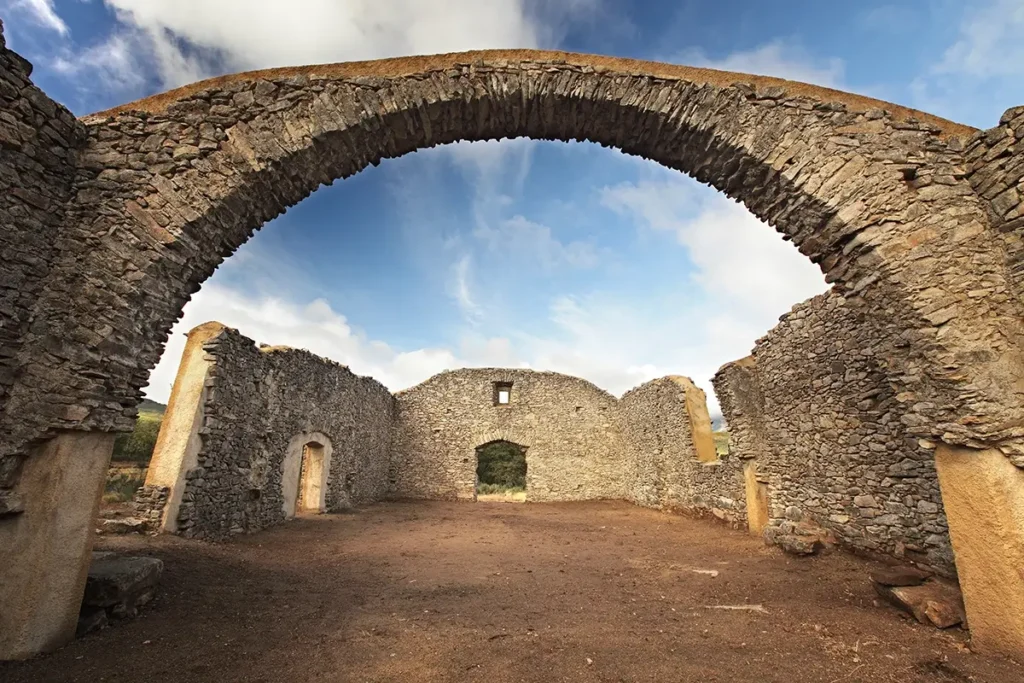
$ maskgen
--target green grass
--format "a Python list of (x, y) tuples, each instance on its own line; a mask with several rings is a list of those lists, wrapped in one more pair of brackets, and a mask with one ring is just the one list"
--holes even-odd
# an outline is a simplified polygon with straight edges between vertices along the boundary
[(148, 463), (151, 458), (163, 416), (163, 412), (152, 412), (148, 411), (139, 413), (134, 430), (130, 433), (118, 435), (115, 441), (112, 460), (122, 462), (134, 462), (142, 464)]
[(714, 441), (717, 453), (719, 457), (730, 454), (730, 438), (728, 430), (721, 430), (713, 432)]
[(103, 502), (108, 503), (121, 503), (131, 501), (137, 491), (144, 483), (142, 476), (135, 476), (125, 473), (120, 473), (114, 476), (109, 477), (106, 483), (103, 498)]
[(492, 494), (502, 494), (506, 493), (513, 494), (525, 492), (525, 487), (521, 486), (506, 486), (499, 484), (480, 483), (477, 487), (477, 493), (485, 495)]

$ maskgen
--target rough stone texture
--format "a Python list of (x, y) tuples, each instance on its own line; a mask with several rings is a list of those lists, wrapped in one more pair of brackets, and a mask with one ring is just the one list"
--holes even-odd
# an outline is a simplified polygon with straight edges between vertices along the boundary
[[(626, 479), (627, 499), (640, 505), (700, 515), (711, 514), (735, 526), (743, 525), (746, 520), (742, 466), (738, 459), (730, 455), (718, 460), (701, 460), (693, 442), (693, 422), (687, 410), (687, 392), (701, 392), (685, 377), (667, 377), (649, 382), (626, 393), (619, 402), (626, 440), (634, 454)], [(702, 422), (710, 423), (705, 413)]]
[[(494, 440), (508, 440), (526, 448), (528, 501), (601, 499), (622, 499), (626, 497), (625, 472), (632, 455), (621, 433), (618, 399), (584, 380), (556, 373), (508, 369), (484, 368), (443, 372), (410, 389), (396, 394), (398, 412), (390, 477), (390, 495), (403, 498), (474, 499), (477, 461), (475, 449)], [(494, 405), (494, 382), (512, 382), (509, 404)]]
[[(447, 371), (393, 397), (372, 379), (355, 377), (343, 367), (300, 350), (255, 348), (251, 341), (217, 323), (206, 323), (191, 332), (146, 483), (135, 499), (136, 515), (150, 523), (163, 519), (162, 529), (205, 538), (258, 529), (284, 519), (295, 489), (299, 462), (286, 459), (306, 438), (328, 442), (330, 475), (327, 480), (326, 510), (335, 510), (383, 498), (475, 499), (477, 447), (500, 439), (526, 447), (528, 501), (627, 499), (642, 505), (715, 516), (735, 524), (743, 523), (742, 474), (733, 461), (700, 462), (694, 436), (713, 452), (704, 394), (685, 377), (669, 377), (643, 385), (619, 400), (586, 381), (557, 373), (491, 368)], [(199, 416), (185, 423), (196, 433), (178, 435), (181, 443), (196, 439), (196, 458), (171, 457), (164, 451), (179, 414)], [(182, 493), (175, 497), (155, 477), (173, 464), (185, 473), (168, 473), (161, 481), (182, 482)], [(509, 404), (495, 404), (495, 384), (512, 385)], [(194, 374), (195, 354), (203, 355), (204, 374)], [(182, 390), (186, 381), (206, 386), (203, 392)], [(172, 500), (181, 500), (176, 513)]]
[[(987, 204), (991, 226), (999, 232), (1006, 249), (1008, 267), (1018, 297), (1024, 297), (1024, 106), (1007, 109), (997, 127), (976, 133), (969, 142), (965, 154), (969, 180), (975, 191)], [(1024, 467), (1024, 455), (1016, 454), (1011, 456), (1018, 466)]]
[[(809, 435), (796, 405), (781, 413), (775, 399), (794, 387), (792, 367), (772, 361), (785, 356), (783, 343), (755, 358), (767, 416), (782, 418), (770, 427), (766, 455), (750, 458), (780, 504), (824, 519), (851, 517), (844, 542), (896, 552), (904, 536), (936, 563), (949, 558), (931, 474), (914, 438), (977, 449), (998, 449), (1024, 468), (1024, 313), (1017, 255), (1021, 165), (1020, 109), (1010, 110), (997, 128), (978, 135), (971, 129), (888, 103), (777, 79), (583, 55), (531, 51), (487, 52), (254, 72), (214, 79), (76, 121), (30, 84), (27, 63), (0, 44), (0, 241), (5, 257), (0, 263), (0, 508), (0, 533), (18, 517), (45, 514), (46, 496), (36, 491), (36, 502), (14, 493), (27, 454), (63, 430), (106, 432), (129, 429), (142, 388), (183, 305), (217, 266), (263, 224), (320, 187), (385, 159), (446, 142), (511, 137), (595, 141), (682, 171), (740, 201), (817, 263), (862, 318), (852, 381), (900, 406), (863, 420), (855, 430), (878, 427), (856, 459), (845, 436), (818, 435), (801, 449), (812, 458), (801, 465), (790, 445), (774, 440)], [(831, 385), (821, 400), (805, 396), (806, 405), (842, 416), (847, 396)], [(806, 379), (829, 377), (813, 357)], [(231, 512), (221, 528), (229, 531), (248, 517)], [(828, 488), (844, 478), (853, 484), (843, 493)]]
[(876, 583), (875, 588), (880, 597), (902, 610), (914, 616), (917, 621), (923, 624), (930, 624), (938, 628), (947, 628), (961, 624), (966, 620), (962, 595), (956, 586), (945, 582), (933, 579), (919, 585), (899, 586), (889, 586)]
[[(76, 165), (76, 148), (86, 141), (85, 127), (67, 109), (50, 99), (29, 81), (32, 65), (6, 47), (0, 22), (0, 229), (0, 378), (0, 442), (4, 441), (2, 417), (11, 387), (22, 371), (26, 358), (21, 352), (22, 338), (30, 323), (32, 309), (43, 288), (64, 215), (64, 208), (71, 195)], [(0, 451), (0, 517), (21, 511), (20, 501), (8, 500), (19, 470), (23, 453)], [(74, 418), (74, 408), (62, 402), (50, 406), (42, 419), (55, 417)]]
[[(998, 240), (981, 238), (990, 228), (986, 208), (964, 176), (963, 144), (971, 129), (888, 104), (810, 86), (735, 74), (561, 53), (514, 51), (266, 71), (219, 78), (87, 118), (89, 140), (79, 157), (75, 188), (47, 285), (35, 304), (33, 325), (23, 342), (28, 363), (8, 400), (3, 452), (15, 453), (55, 429), (127, 429), (140, 388), (183, 304), (215, 267), (261, 225), (317, 188), (386, 158), (454, 140), (526, 136), (543, 139), (589, 139), (688, 173), (737, 199), (789, 238), (837, 284), (872, 312), (887, 348), (886, 380), (915, 397), (907, 407), (908, 430), (951, 443), (997, 447), (1014, 454), (1023, 431), (1020, 307), (1007, 276), (1005, 248)], [(72, 406), (54, 416), (53, 405)]]
[[(354, 375), (345, 367), (302, 350), (279, 347), (257, 347), (254, 342), (231, 329), (223, 328), (202, 346), (210, 362), (198, 425), (201, 442), (196, 467), (185, 473), (185, 484), (177, 519), (178, 534), (216, 540), (235, 533), (250, 532), (284, 520), (282, 477), (285, 456), (295, 435), (317, 432), (327, 436), (333, 447), (326, 492), (326, 509), (335, 511), (384, 497), (395, 411), (393, 396), (375, 380)], [(163, 505), (167, 498), (166, 492), (146, 485), (134, 503), (149, 520), (161, 514), (145, 504)], [(194, 404), (179, 409), (195, 410)]]
[(885, 378), (885, 342), (864, 312), (833, 291), (798, 305), (755, 345), (752, 357), (724, 366), (713, 380), (732, 437), (730, 450), (739, 458), (755, 460), (759, 479), (767, 484), (770, 509), (766, 538), (779, 542), (796, 528), (796, 523), (813, 523), (830, 532), (846, 547), (921, 561), (947, 574), (954, 572), (953, 557), (931, 450), (935, 446), (912, 437), (906, 425), (913, 397), (895, 394)]

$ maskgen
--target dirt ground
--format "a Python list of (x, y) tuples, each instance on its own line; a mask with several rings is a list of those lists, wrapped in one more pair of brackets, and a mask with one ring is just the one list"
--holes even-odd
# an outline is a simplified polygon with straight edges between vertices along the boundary
[[(116, 625), (32, 661), (0, 665), (0, 680), (9, 683), (53, 681), (246, 681), (250, 682), (363, 681), (608, 681), (953, 682), (1021, 683), (1024, 670), (1010, 662), (969, 653), (963, 630), (943, 632), (915, 624), (890, 607), (876, 605), (868, 576), (871, 564), (841, 553), (809, 559), (791, 558), (744, 534), (709, 521), (672, 516), (619, 503), (506, 504), (482, 503), (388, 503), (347, 514), (301, 519), (220, 545), (167, 537), (103, 538), (99, 547), (159, 556), (167, 563), (161, 592), (137, 620)], [(761, 605), (764, 611), (711, 607)]]

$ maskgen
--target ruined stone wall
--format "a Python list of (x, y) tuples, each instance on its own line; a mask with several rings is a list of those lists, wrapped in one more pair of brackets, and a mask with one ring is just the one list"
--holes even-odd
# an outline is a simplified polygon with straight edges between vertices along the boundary
[(633, 453), (627, 472), (627, 498), (638, 505), (699, 515), (711, 514), (735, 526), (746, 522), (742, 467), (737, 458), (728, 455), (720, 459), (716, 456), (705, 406), (703, 414), (688, 405), (687, 394), (691, 403), (706, 406), (705, 394), (684, 377), (666, 377), (649, 382), (626, 393), (619, 402), (621, 419), (626, 439)]
[(752, 358), (725, 366), (716, 377), (715, 386), (731, 433), (735, 435), (731, 449), (740, 459), (750, 458), (756, 466), (757, 478), (767, 485), (769, 518), (766, 539), (792, 533), (798, 523), (822, 526), (848, 547), (910, 558), (944, 570), (952, 570), (953, 561), (938, 483), (929, 444), (909, 435), (905, 425), (907, 396), (896, 396), (885, 380), (884, 357), (877, 355), (884, 345), (868, 318), (834, 291), (799, 304), (756, 344)]
[[(85, 142), (85, 129), (68, 110), (48, 97), (30, 82), (31, 64), (7, 48), (0, 22), (0, 227), (0, 369), (0, 445), (12, 428), (8, 420), (19, 417), (4, 410), (10, 388), (24, 362), (19, 357), (22, 337), (28, 327), (32, 310), (49, 270), (75, 173), (76, 147)], [(0, 451), (0, 515), (17, 511), (20, 505), (11, 492), (21, 459)], [(68, 406), (57, 404), (44, 407), (63, 415)]]
[[(82, 153), (67, 231), (74, 234), (56, 261), (25, 344), (34, 346), (30, 381), (18, 382), (9, 394), (22, 419), (0, 449), (13, 452), (57, 429), (128, 429), (141, 386), (182, 306), (205, 278), (257, 228), (322, 185), (353, 174), (378, 160), (453, 141), (525, 136), (540, 139), (588, 139), (677, 168), (743, 202), (754, 214), (786, 235), (838, 285), (861, 296), (889, 327), (888, 338), (908, 341), (890, 361), (894, 374), (930, 408), (917, 419), (920, 435), (968, 445), (996, 445), (1009, 452), (1021, 438), (1014, 425), (1020, 424), (1021, 308), (1008, 291), (1002, 246), (981, 237), (989, 227), (982, 204), (963, 176), (963, 141), (976, 131), (886, 103), (776, 79), (566, 53), (515, 51), (466, 54), (275, 70), (218, 78), (88, 117), (89, 141)], [(57, 402), (75, 406), (67, 415), (51, 416), (35, 410)], [(983, 302), (969, 294), (985, 290)]]
[[(632, 454), (622, 436), (616, 398), (588, 382), (558, 373), (486, 368), (443, 372), (408, 390), (396, 394), (398, 413), (390, 491), (394, 497), (455, 499), (475, 497), (476, 448), (493, 440), (507, 440), (526, 447), (528, 500), (537, 501), (626, 498), (625, 471)], [(511, 395), (508, 405), (494, 405), (494, 382), (512, 382)]]
[[(380, 500), (385, 494), (395, 404), (389, 390), (371, 378), (357, 376), (343, 366), (303, 350), (269, 347), (257, 348), (253, 341), (226, 327), (201, 346), (209, 362), (197, 425), (201, 445), (195, 467), (185, 473), (185, 486), (176, 522), (177, 531), (183, 535), (213, 539), (236, 533), (253, 531), (284, 520), (282, 478), (285, 456), (297, 435), (320, 433), (330, 440), (331, 453), (326, 488), (326, 510), (335, 510)], [(147, 486), (138, 500), (166, 501)], [(192, 409), (184, 404), (173, 409)]]
[[(1024, 106), (1009, 109), (1003, 114), (998, 125), (988, 130), (979, 132), (969, 141), (965, 155), (970, 183), (979, 196), (986, 202), (991, 225), (999, 234), (1006, 247), (1007, 264), (1019, 298), (1024, 295)], [(1024, 455), (1010, 458), (1020, 467), (1024, 467)]]

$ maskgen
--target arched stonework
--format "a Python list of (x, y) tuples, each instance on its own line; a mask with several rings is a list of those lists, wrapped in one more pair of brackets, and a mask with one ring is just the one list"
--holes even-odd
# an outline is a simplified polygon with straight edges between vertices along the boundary
[[(451, 141), (520, 137), (592, 141), (678, 169), (740, 201), (815, 261), (869, 322), (862, 328), (903, 412), (908, 433), (938, 445), (939, 461), (960, 465), (962, 449), (998, 449), (1024, 468), (1024, 373), (1020, 302), (1008, 264), (1015, 234), (999, 235), (989, 213), (1008, 232), (1020, 227), (1016, 179), (1020, 116), (1012, 114), (980, 141), (975, 130), (877, 100), (782, 80), (622, 59), (539, 51), (493, 51), (252, 72), (214, 79), (68, 123), (66, 113), (30, 84), (30, 67), (0, 42), (0, 102), (17, 116), (0, 152), (0, 228), (14, 256), (0, 261), (0, 286), (12, 323), (0, 337), (0, 542), (16, 559), (0, 578), (0, 657), (24, 656), (62, 643), (72, 630), (85, 570), (63, 556), (89, 557), (88, 513), (78, 511), (53, 520), (56, 496), (98, 488), (112, 439), (94, 433), (129, 429), (142, 388), (184, 303), (218, 265), (263, 224), (318, 188), (387, 158)], [(73, 455), (90, 475), (56, 483), (44, 476)], [(982, 546), (1004, 528), (962, 535)], [(1006, 652), (1021, 652), (1024, 636), (997, 645)], [(983, 471), (1015, 483), (1021, 480), (990, 467)], [(1019, 609), (1006, 615), (1024, 635)], [(53, 543), (62, 528), (75, 547)], [(57, 565), (46, 577), (59, 591), (32, 578)], [(973, 604), (1006, 605), (997, 598)]]
[(526, 136), (541, 139), (587, 139), (679, 169), (733, 197), (789, 238), (837, 284), (873, 312), (881, 336), (892, 340), (888, 378), (899, 387), (914, 432), (953, 443), (1011, 449), (1022, 431), (1019, 303), (1010, 295), (1003, 248), (988, 236), (987, 214), (964, 176), (961, 153), (969, 128), (867, 98), (774, 79), (635, 61), (551, 52), (500, 51), (273, 70), (217, 78), (85, 118), (90, 139), (79, 155), (75, 198), (68, 208), (58, 255), (21, 347), (25, 367), (5, 406), (5, 452), (15, 452), (57, 428), (125, 429), (141, 387), (184, 303), (217, 266), (261, 225), (316, 189), (386, 158), (451, 141)]

